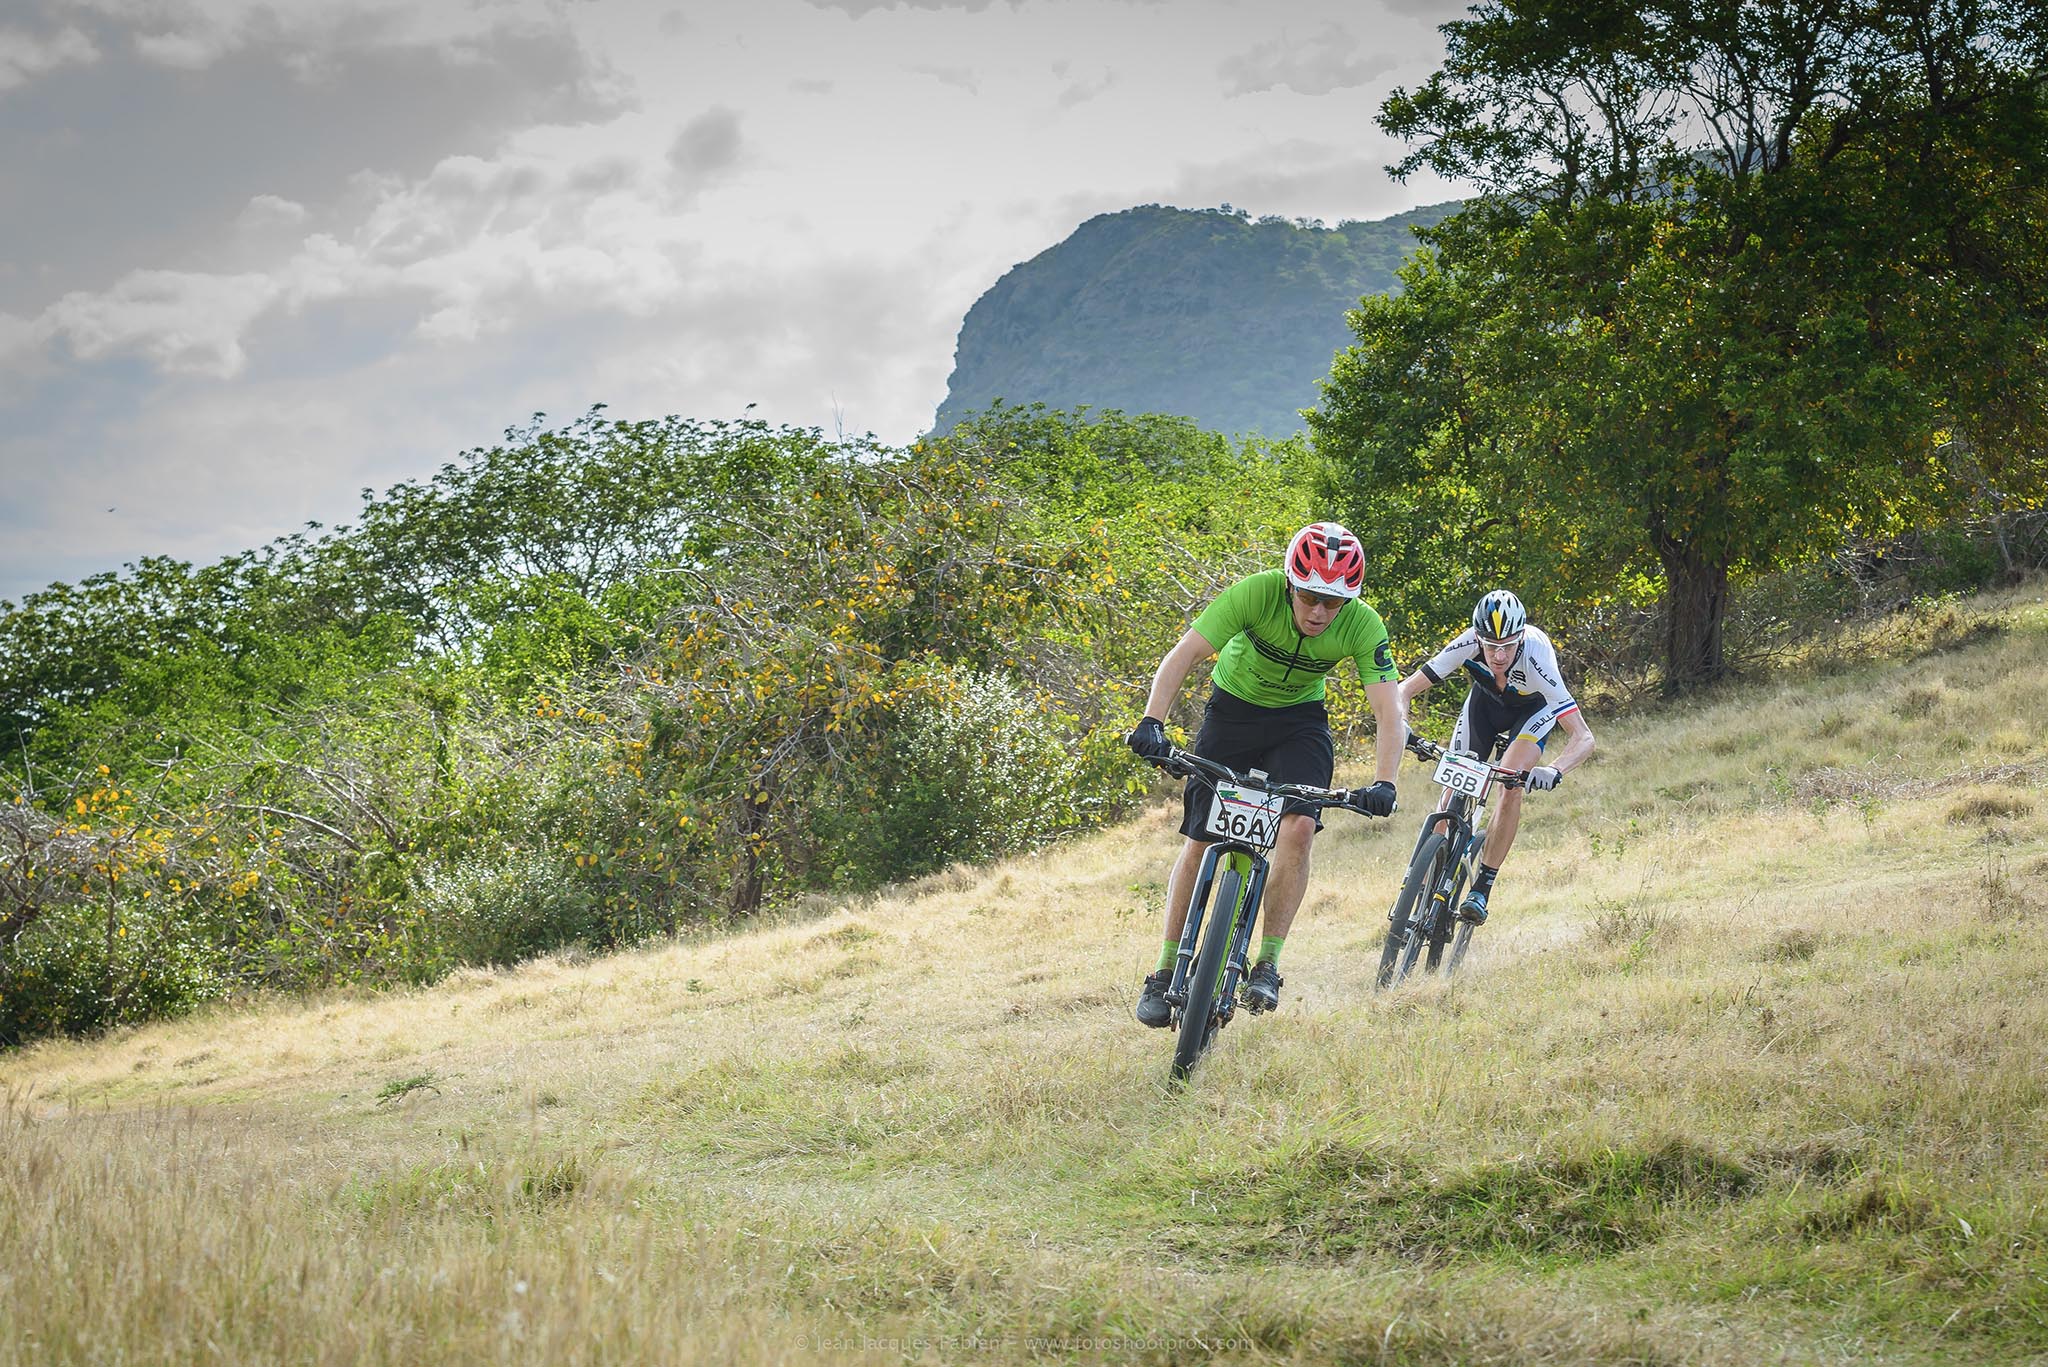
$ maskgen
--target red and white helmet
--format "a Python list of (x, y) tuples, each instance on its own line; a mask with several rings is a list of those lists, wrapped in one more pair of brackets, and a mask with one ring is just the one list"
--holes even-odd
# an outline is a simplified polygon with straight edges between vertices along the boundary
[(1358, 598), (1363, 587), (1364, 555), (1362, 545), (1352, 533), (1336, 522), (1318, 522), (1304, 527), (1292, 538), (1284, 558), (1283, 569), (1288, 582), (1295, 588), (1310, 592), (1346, 598)]

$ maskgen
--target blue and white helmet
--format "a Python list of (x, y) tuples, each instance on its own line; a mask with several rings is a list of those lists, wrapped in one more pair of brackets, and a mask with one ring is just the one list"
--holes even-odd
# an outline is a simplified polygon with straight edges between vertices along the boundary
[(1515, 594), (1504, 589), (1497, 589), (1484, 595), (1472, 609), (1472, 625), (1480, 640), (1487, 643), (1512, 644), (1520, 641), (1527, 625), (1527, 615), (1523, 605)]

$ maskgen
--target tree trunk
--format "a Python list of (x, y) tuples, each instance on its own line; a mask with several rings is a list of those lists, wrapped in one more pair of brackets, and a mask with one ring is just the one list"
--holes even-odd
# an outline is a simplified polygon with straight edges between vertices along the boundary
[(1689, 544), (1653, 529), (1652, 540), (1665, 573), (1665, 691), (1674, 695), (1689, 692), (1727, 677), (1729, 672), (1724, 654), (1724, 623), (1728, 600), (1728, 566), (1724, 559), (1702, 555)]
[(740, 857), (739, 865), (728, 901), (729, 913), (735, 916), (749, 916), (759, 909), (764, 898), (766, 881), (756, 837), (768, 827), (769, 804), (749, 796), (742, 799), (737, 822), (737, 845)]

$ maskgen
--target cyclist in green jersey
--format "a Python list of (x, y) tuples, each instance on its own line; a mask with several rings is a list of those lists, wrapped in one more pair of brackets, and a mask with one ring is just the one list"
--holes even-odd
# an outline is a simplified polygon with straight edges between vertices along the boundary
[[(1291, 541), (1281, 567), (1241, 579), (1213, 600), (1157, 667), (1144, 717), (1127, 739), (1134, 752), (1150, 760), (1170, 753), (1162, 721), (1196, 663), (1217, 653), (1213, 691), (1192, 750), (1236, 769), (1262, 768), (1274, 781), (1328, 787), (1334, 771), (1334, 748), (1325, 707), (1325, 676), (1346, 657), (1355, 660), (1376, 720), (1376, 780), (1362, 796), (1362, 808), (1373, 816), (1390, 816), (1396, 805), (1395, 779), (1407, 734), (1387, 628), (1361, 596), (1365, 556), (1358, 540), (1338, 523), (1305, 526)], [(1281, 982), (1276, 962), (1307, 887), (1310, 845), (1320, 823), (1313, 808), (1291, 801), (1285, 807), (1263, 902), (1264, 938), (1242, 994), (1248, 1010), (1277, 1007)], [(1168, 881), (1164, 942), (1156, 969), (1144, 979), (1136, 1013), (1143, 1025), (1164, 1028), (1171, 1018), (1165, 993), (1205, 845), (1206, 802), (1192, 779), (1184, 792), (1183, 846)]]

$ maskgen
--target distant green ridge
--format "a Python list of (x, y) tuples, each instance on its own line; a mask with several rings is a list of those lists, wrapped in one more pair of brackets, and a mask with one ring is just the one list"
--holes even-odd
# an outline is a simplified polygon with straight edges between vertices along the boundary
[(1256, 219), (1232, 209), (1192, 210), (1150, 205), (1093, 217), (1058, 244), (1006, 272), (969, 310), (959, 333), (954, 371), (934, 425), (941, 432), (995, 401), (1178, 414), (1224, 434), (1282, 436), (1301, 430), (1298, 409), (1314, 406), (1334, 353), (1352, 340), (1343, 317), (1363, 296), (1395, 289), (1397, 269), (1416, 248), (1411, 228), (1435, 224), (1460, 206), (1449, 201), (1372, 222), (1346, 221), (1335, 228), (1275, 217)]

